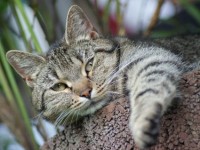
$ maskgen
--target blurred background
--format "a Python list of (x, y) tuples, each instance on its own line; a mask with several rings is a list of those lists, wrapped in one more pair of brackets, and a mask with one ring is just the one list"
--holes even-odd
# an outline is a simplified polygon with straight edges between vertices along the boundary
[(57, 129), (54, 125), (42, 119), (38, 113), (33, 108), (31, 104), (31, 90), (26, 86), (24, 81), (15, 73), (9, 65), (6, 60), (5, 54), (8, 50), (15, 49), (43, 55), (48, 51), (50, 45), (62, 38), (65, 28), (67, 12), (70, 6), (74, 4), (78, 5), (83, 9), (99, 32), (106, 36), (113, 36), (117, 35), (122, 36), (127, 36), (132, 39), (137, 38), (162, 38), (192, 34), (198, 34), (200, 31), (200, 0), (153, 0), (149, 1), (145, 0), (64, 0), (0, 0), (0, 150), (21, 150), (25, 149), (36, 150), (49, 138), (55, 135), (61, 129)]

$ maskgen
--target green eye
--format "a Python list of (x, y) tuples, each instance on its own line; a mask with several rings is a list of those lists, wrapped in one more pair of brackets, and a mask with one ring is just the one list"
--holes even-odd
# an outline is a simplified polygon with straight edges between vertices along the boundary
[(51, 88), (55, 91), (62, 91), (66, 89), (67, 88), (69, 87), (64, 83), (58, 83), (56, 84)]
[(85, 69), (87, 73), (91, 71), (93, 66), (93, 59), (92, 59), (89, 61), (88, 62), (86, 65), (86, 68)]

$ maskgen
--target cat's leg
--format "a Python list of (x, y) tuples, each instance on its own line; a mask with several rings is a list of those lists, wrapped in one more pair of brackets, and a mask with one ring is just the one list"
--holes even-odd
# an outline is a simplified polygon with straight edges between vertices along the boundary
[(129, 81), (129, 95), (131, 107), (130, 122), (129, 121), (130, 128), (133, 134), (134, 139), (137, 145), (141, 148), (148, 147), (156, 143), (157, 137), (159, 132), (159, 128), (160, 122), (161, 117), (170, 104), (172, 100), (176, 94), (177, 79), (176, 75), (180, 73), (174, 68), (170, 69), (172, 70), (166, 71), (159, 71), (159, 69), (151, 70), (138, 77), (136, 81), (133, 77), (132, 81)]
[[(137, 145), (142, 148), (148, 147), (156, 143), (157, 138), (159, 131), (160, 119), (168, 105), (165, 101), (169, 101), (167, 102), (170, 103), (172, 99), (172, 98), (171, 94), (169, 97), (165, 95), (166, 93), (159, 94), (159, 93), (164, 92), (161, 86), (156, 88), (149, 89), (145, 89), (138, 94), (137, 98), (132, 99), (131, 96), (132, 95), (130, 92), (130, 97), (132, 102), (131, 107), (132, 107), (131, 111), (130, 122), (130, 129), (131, 129), (134, 136), (134, 139)], [(174, 92), (175, 94), (175, 89)]]

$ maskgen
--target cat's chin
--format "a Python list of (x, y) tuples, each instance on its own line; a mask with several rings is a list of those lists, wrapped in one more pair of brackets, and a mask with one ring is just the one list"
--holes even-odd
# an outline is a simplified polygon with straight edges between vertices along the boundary
[(112, 96), (111, 95), (107, 95), (101, 98), (95, 98), (90, 100), (90, 101), (84, 109), (83, 114), (82, 112), (82, 116), (83, 116), (87, 115), (92, 114), (103, 107), (111, 100)]

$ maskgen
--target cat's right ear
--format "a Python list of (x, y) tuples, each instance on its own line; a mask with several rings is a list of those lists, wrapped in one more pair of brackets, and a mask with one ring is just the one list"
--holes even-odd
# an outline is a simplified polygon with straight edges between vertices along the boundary
[(12, 50), (8, 52), (7, 52), (6, 56), (8, 61), (10, 64), (23, 79), (25, 79), (26, 82), (28, 86), (33, 87), (35, 82), (35, 80), (42, 67), (45, 63), (45, 59), (43, 57), (32, 54), (31, 53), (23, 52), (16, 50)]
[(92, 24), (91, 23), (88, 18), (82, 10), (81, 8), (75, 5), (73, 5), (69, 10), (67, 17), (65, 33), (65, 39), (67, 44), (70, 44), (72, 42), (77, 42), (77, 41), (86, 39), (89, 40), (93, 40), (100, 36), (99, 35)]

